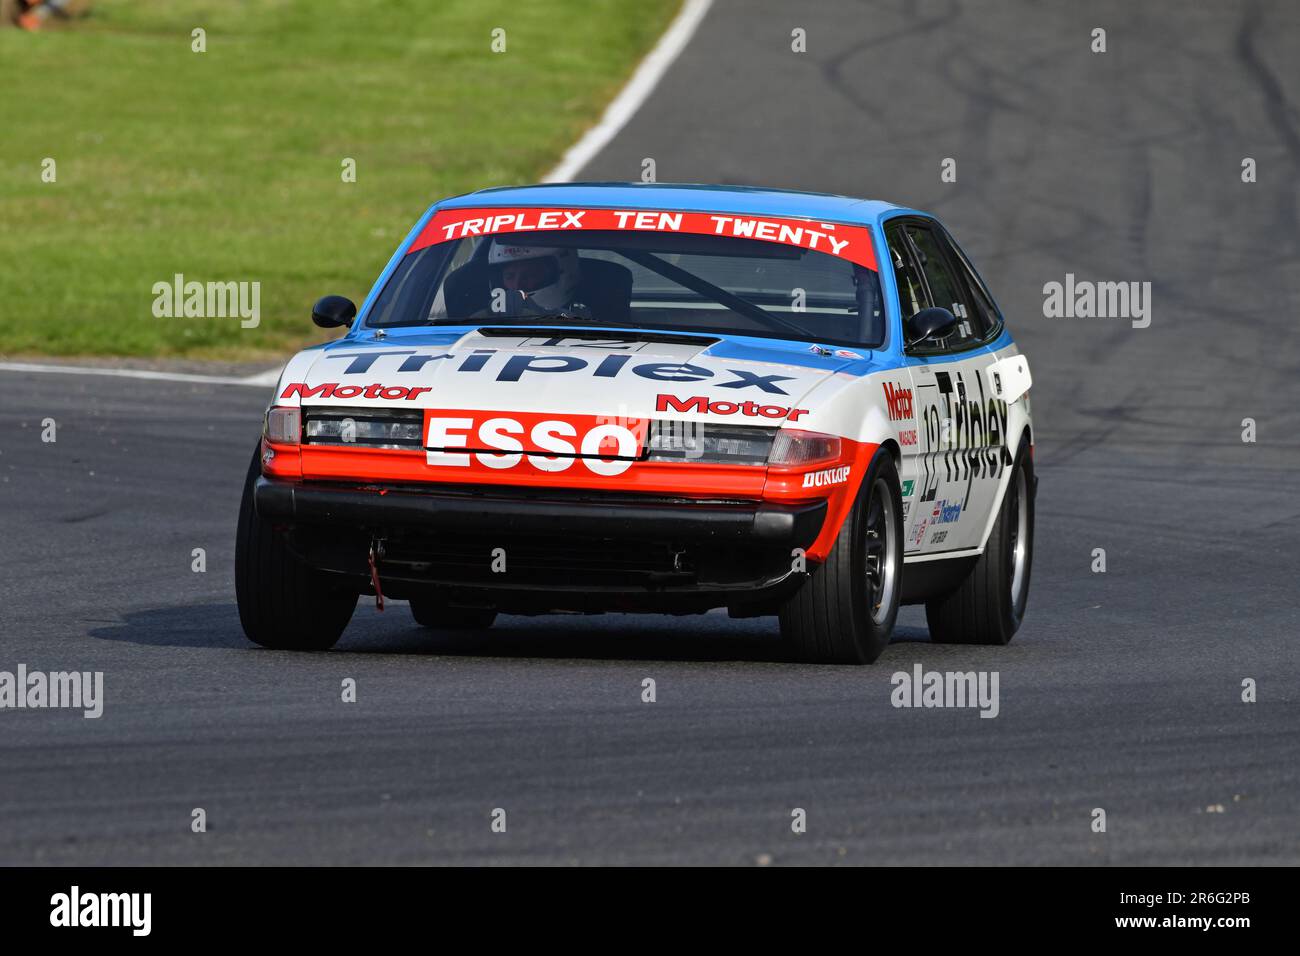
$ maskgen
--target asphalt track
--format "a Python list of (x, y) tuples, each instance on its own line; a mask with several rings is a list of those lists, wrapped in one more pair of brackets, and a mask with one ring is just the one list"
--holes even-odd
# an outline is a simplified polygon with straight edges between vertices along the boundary
[[(708, 617), (507, 618), (485, 639), (436, 637), (415, 627), (402, 605), (361, 609), (336, 653), (303, 656), (255, 649), (242, 638), (233, 604), (232, 551), (240, 485), (266, 396), (260, 389), (55, 375), (0, 373), (0, 668), (104, 670), (105, 716), (94, 721), (63, 711), (0, 711), (0, 863), (1300, 863), (1300, 623), (1296, 537), (1300, 500), (1297, 183), (1300, 178), (1300, 7), (1290, 4), (1220, 4), (824, 3), (798, 4), (719, 2), (650, 101), (587, 170), (588, 178), (639, 178), (643, 157), (654, 157), (659, 179), (771, 184), (885, 198), (938, 212), (983, 269), (1034, 368), (1040, 490), (1033, 588), (1026, 626), (1007, 649), (933, 647), (915, 610), (905, 613), (897, 642), (873, 668), (800, 667), (780, 660), (773, 622)], [(926, 669), (999, 671), (1000, 715), (890, 707), (890, 674), (920, 662)], [(1152, 323), (1042, 317), (1042, 285), (1065, 277), (1152, 282)], [(1088, 51), (1093, 26), (1108, 28), (1108, 53)], [(1240, 182), (1242, 157), (1258, 160), (1258, 183)], [(792, 28), (807, 30), (808, 53), (789, 52)], [(940, 183), (942, 158), (957, 158), (957, 183)], [(340, 681), (356, 678), (358, 703), (340, 702)], [(1241, 702), (1242, 679), (1258, 681), (1258, 703)], [(44, 417), (58, 421), (57, 443), (39, 440)], [(807, 810), (807, 833), (791, 832), (791, 809)], [(207, 833), (190, 832), (194, 807), (207, 811)], [(192, 548), (206, 548), (207, 572), (191, 571)], [(644, 677), (657, 681), (657, 703), (640, 701)], [(1106, 549), (1107, 572), (1091, 573), (1093, 548)], [(1090, 830), (1095, 807), (1107, 810), (1107, 833)], [(1256, 419), (1258, 441), (1240, 440), (1244, 417)], [(505, 834), (489, 828), (496, 807), (508, 811)]]

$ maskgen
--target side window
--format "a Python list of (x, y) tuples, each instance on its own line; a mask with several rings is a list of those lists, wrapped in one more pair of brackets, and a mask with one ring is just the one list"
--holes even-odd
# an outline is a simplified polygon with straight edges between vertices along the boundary
[(893, 225), (886, 228), (886, 238), (895, 276), (902, 319), (905, 322), (914, 314), (930, 305), (925, 288), (912, 258), (911, 251), (900, 225)]
[(986, 336), (1002, 326), (1004, 321), (987, 287), (964, 252), (949, 233), (945, 230), (943, 234), (948, 247), (959, 264), (972, 300), (979, 314), (981, 334)]
[(909, 222), (904, 229), (915, 251), (934, 305), (949, 309), (957, 318), (956, 330), (941, 345), (942, 350), (957, 350), (971, 346), (982, 340), (987, 330), (964, 281), (956, 267), (956, 261), (945, 248), (946, 242), (927, 226)]

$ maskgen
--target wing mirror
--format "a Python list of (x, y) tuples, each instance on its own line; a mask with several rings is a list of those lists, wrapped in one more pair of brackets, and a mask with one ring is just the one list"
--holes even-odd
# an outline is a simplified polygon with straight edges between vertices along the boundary
[(316, 326), (327, 329), (346, 326), (350, 325), (357, 313), (356, 305), (346, 297), (338, 295), (327, 295), (315, 303), (312, 310), (312, 320)]
[(940, 307), (930, 307), (917, 312), (908, 319), (906, 325), (908, 345), (915, 345), (927, 340), (943, 338), (953, 331), (957, 322), (956, 316), (948, 309)]

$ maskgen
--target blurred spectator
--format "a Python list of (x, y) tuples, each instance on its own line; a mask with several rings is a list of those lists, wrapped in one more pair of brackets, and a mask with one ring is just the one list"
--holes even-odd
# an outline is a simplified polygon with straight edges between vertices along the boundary
[(40, 30), (51, 18), (66, 20), (75, 15), (85, 13), (89, 3), (82, 0), (31, 0), (18, 0), (12, 14), (17, 26), (30, 31)]

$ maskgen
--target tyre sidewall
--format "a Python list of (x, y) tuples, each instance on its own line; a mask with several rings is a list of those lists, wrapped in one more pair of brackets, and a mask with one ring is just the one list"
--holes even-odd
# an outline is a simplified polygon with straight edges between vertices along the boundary
[[(859, 654), (864, 664), (874, 661), (889, 643), (899, 611), (903, 574), (901, 485), (896, 465), (888, 448), (883, 447), (877, 450), (859, 490), (852, 513), (852, 580), (861, 583), (854, 596), (854, 615), (859, 624), (856, 629)], [(870, 593), (867, 588), (866, 551), (867, 518), (872, 490), (876, 482), (883, 478), (890, 492), (884, 505), (893, 511), (893, 540), (887, 544), (892, 550), (896, 570), (891, 604), (886, 615), (878, 625), (873, 619)]]
[[(1004, 591), (1005, 609), (1004, 618), (1010, 634), (1014, 634), (1022, 622), (1026, 611), (1031, 587), (1034, 545), (1035, 499), (1035, 476), (1028, 436), (1024, 435), (1020, 441), (1007, 489), (1003, 496), (1002, 511), (999, 522), (1002, 526), (1000, 546), (1004, 549), (1005, 587)], [(1024, 530), (1026, 541), (1026, 560), (1023, 587), (1024, 594), (1018, 610), (1015, 598), (1011, 593), (1011, 584), (1014, 578), (1014, 556), (1011, 550), (1010, 530), (1016, 518), (1011, 512), (1011, 491), (1018, 474), (1022, 469), (1025, 475), (1026, 526)]]

